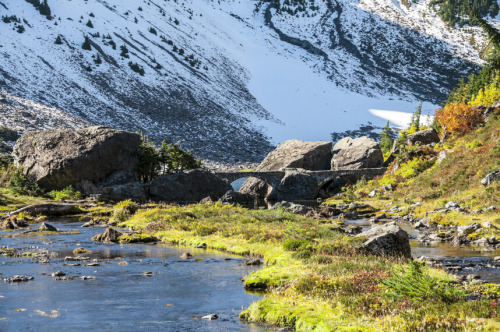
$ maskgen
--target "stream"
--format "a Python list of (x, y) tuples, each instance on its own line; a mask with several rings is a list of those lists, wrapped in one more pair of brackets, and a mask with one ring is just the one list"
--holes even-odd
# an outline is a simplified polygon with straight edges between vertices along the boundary
[[(448, 243), (441, 243), (435, 246), (420, 246), (415, 240), (420, 232), (406, 223), (398, 223), (399, 226), (409, 234), (412, 254), (413, 258), (417, 258), (423, 256), (434, 259), (447, 267), (456, 267), (457, 271), (453, 271), (456, 275), (464, 275), (473, 274), (481, 276), (481, 280), (493, 283), (500, 283), (500, 269), (491, 262), (492, 258), (496, 256), (500, 256), (500, 249), (483, 251), (484, 248), (467, 246), (463, 247), (457, 247), (453, 246)], [(363, 231), (369, 230), (373, 225), (365, 219), (359, 219), (357, 220), (345, 220), (345, 225), (352, 225), (361, 226)]]
[[(1, 232), (0, 246), (18, 249), (20, 253), (50, 251), (50, 261), (44, 264), (31, 257), (10, 257), (0, 256), (0, 277), (7, 278), (17, 275), (31, 276), (35, 279), (27, 282), (0, 282), (0, 331), (66, 331), (70, 329), (107, 331), (128, 330), (209, 331), (266, 331), (260, 327), (242, 324), (238, 318), (240, 311), (261, 297), (245, 292), (240, 278), (257, 269), (242, 265), (244, 258), (206, 249), (180, 248), (159, 244), (150, 245), (140, 244), (107, 244), (91, 241), (91, 236), (103, 232), (104, 228), (81, 228), (82, 222), (67, 221), (50, 221), (51, 225), (65, 231), (78, 231), (80, 234), (29, 236), (6, 238), (17, 232)], [(68, 261), (66, 257), (74, 256), (73, 250), (80, 247), (91, 250), (89, 261)], [(61, 271), (72, 280), (59, 280), (50, 274)], [(219, 316), (218, 320), (205, 320), (200, 317), (214, 313)], [(190, 252), (196, 259), (184, 260), (179, 258), (185, 252)], [(34, 224), (30, 229), (37, 229), (40, 224)], [(84, 280), (83, 276), (91, 277)]]

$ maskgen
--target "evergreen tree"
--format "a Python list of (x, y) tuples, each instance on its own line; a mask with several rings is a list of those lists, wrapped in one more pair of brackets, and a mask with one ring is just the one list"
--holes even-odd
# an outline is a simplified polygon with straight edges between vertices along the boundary
[(415, 129), (417, 131), (421, 130), (420, 129), (420, 122), (422, 110), (423, 103), (421, 102), (417, 107), (415, 113), (414, 112), (414, 117), (412, 125)]
[(89, 19), (87, 23), (86, 22), (86, 26), (90, 28), (94, 28), (93, 24), (90, 19)]
[(62, 40), (60, 35), (58, 35), (56, 39), (55, 44), (59, 45), (63, 44)]
[(102, 64), (102, 60), (99, 53), (98, 55), (97, 53), (97, 56), (95, 60), (94, 61), (96, 65), (98, 65)]
[(128, 52), (129, 52), (126, 46), (126, 45), (119, 46), (121, 51), (120, 56), (124, 57), (125, 58), (129, 58)]
[(92, 49), (89, 37), (87, 36), (85, 36), (85, 39), (83, 44), (82, 45), (82, 49), (90, 51), (91, 49), (92, 51)]
[(382, 132), (380, 135), (380, 146), (384, 154), (391, 150), (393, 144), (393, 140), (390, 135), (391, 131), (389, 121), (387, 121), (387, 123)]

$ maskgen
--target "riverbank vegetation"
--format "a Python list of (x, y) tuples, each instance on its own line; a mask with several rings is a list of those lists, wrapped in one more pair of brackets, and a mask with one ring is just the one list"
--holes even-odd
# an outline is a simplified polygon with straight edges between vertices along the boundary
[[(357, 237), (350, 237), (339, 231), (335, 221), (309, 219), (281, 210), (250, 210), (235, 206), (218, 203), (210, 203), (185, 206), (168, 206), (140, 211), (120, 225), (160, 239), (165, 242), (184, 246), (212, 248), (242, 255), (262, 257), (266, 266), (244, 278), (244, 287), (248, 290), (265, 291), (265, 297), (242, 312), (240, 318), (245, 321), (293, 328), (299, 331), (328, 331), (339, 330), (362, 331), (405, 331), (430, 330), (437, 331), (494, 330), (500, 327), (497, 317), (500, 311), (494, 299), (486, 297), (471, 301), (466, 300), (467, 295), (478, 294), (473, 283), (461, 284), (445, 272), (401, 259), (379, 257), (361, 254), (355, 248), (366, 239)], [(488, 294), (496, 293), (490, 290)]]

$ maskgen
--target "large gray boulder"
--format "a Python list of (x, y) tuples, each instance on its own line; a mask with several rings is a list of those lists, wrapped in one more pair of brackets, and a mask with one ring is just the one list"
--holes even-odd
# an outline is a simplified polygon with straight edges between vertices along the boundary
[(154, 201), (164, 202), (193, 203), (198, 202), (205, 198), (210, 197), (211, 201), (216, 201), (220, 198), (227, 192), (232, 189), (231, 185), (217, 176), (212, 172), (205, 170), (196, 169), (170, 175), (161, 176), (144, 185), (149, 198)]
[(316, 198), (319, 190), (318, 184), (315, 178), (307, 174), (301, 169), (286, 171), (285, 175), (275, 190), (268, 196), (268, 200), (277, 201), (289, 201), (312, 200)]
[(36, 182), (43, 188), (49, 190), (62, 189), (70, 185), (78, 187), (83, 180), (89, 181), (95, 184), (103, 182), (115, 172), (135, 173), (139, 158), (140, 150), (140, 138), (137, 134), (105, 127), (95, 126), (77, 130), (66, 129), (29, 132), (19, 139), (14, 147), (13, 155), (16, 163), (23, 167), (25, 175), (31, 180)]
[(421, 145), (425, 145), (435, 143), (439, 143), (440, 140), (438, 135), (436, 131), (432, 128), (424, 130), (422, 130), (408, 136), (407, 139), (406, 144), (410, 145), (414, 145), (418, 144)]
[(393, 222), (382, 225), (376, 226), (367, 231), (357, 235), (357, 237), (365, 237), (369, 239), (361, 245), (358, 249), (366, 253), (381, 256), (391, 256), (411, 258), (411, 250), (408, 233), (403, 230)]
[[(278, 146), (274, 151), (270, 152), (257, 168), (256, 171), (281, 171), (287, 168), (300, 168), (308, 170), (325, 170), (329, 169), (329, 164), (332, 154), (332, 142), (308, 142), (297, 140), (288, 140)], [(263, 181), (255, 178), (250, 178), (241, 187), (240, 192), (257, 195), (260, 197), (265, 197), (271, 192), (271, 188)]]
[(347, 137), (337, 142), (333, 148), (333, 157), (331, 160), (331, 170), (337, 170), (342, 169), (353, 170), (367, 168), (381, 168), (384, 162), (383, 155), (378, 143), (367, 137), (364, 136), (359, 138), (354, 139)]

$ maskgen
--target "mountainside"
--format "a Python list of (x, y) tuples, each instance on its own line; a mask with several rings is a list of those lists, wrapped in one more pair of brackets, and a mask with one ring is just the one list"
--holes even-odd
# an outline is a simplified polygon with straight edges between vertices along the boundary
[[(358, 2), (343, 0), (220, 1), (206, 0), (162, 0), (125, 2), (117, 0), (50, 0), (37, 7), (38, 0), (0, 0), (0, 90), (58, 109), (83, 123), (102, 124), (135, 131), (140, 129), (156, 140), (180, 141), (184, 147), (206, 159), (258, 161), (276, 144), (286, 139), (328, 140), (331, 133), (355, 128), (370, 121), (378, 126), (385, 121), (370, 113), (370, 109), (413, 111), (420, 101), (424, 101), (424, 109), (431, 112), (457, 80), (481, 64), (479, 50), (486, 40), (477, 28), (450, 29), (429, 6), (429, 0), (413, 3), (408, 7), (395, 0), (362, 0)], [(0, 125), (13, 124), (12, 112), (2, 111)]]

